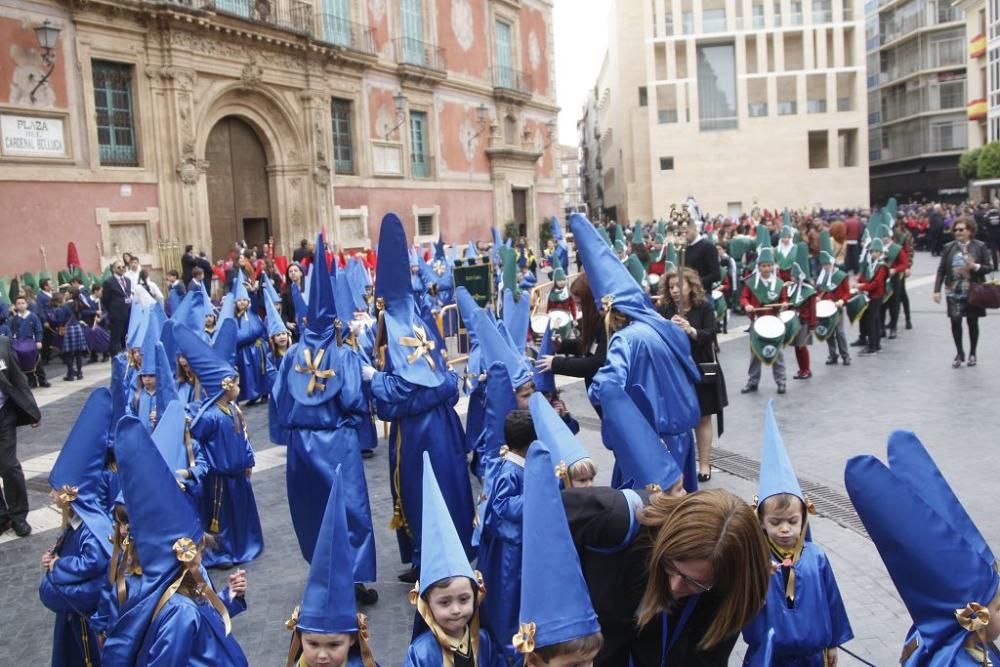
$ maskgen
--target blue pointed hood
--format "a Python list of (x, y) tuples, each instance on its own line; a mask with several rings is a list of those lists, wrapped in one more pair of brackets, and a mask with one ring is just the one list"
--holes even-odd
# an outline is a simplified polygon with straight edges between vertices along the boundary
[(163, 346), (165, 351), (171, 377), (176, 372), (177, 354), (176, 343), (174, 339), (174, 328), (177, 323), (171, 319), (163, 324), (160, 335), (160, 342)]
[(654, 484), (658, 489), (667, 493), (682, 477), (682, 472), (673, 456), (639, 409), (621, 386), (608, 382), (600, 385), (600, 400), (604, 417), (601, 426), (602, 438), (606, 447), (614, 451), (616, 461), (626, 482), (632, 481), (632, 488), (645, 488)]
[(195, 331), (201, 331), (204, 327), (206, 315), (211, 312), (211, 303), (203, 284), (200, 289), (194, 289), (187, 292), (176, 309), (172, 312), (171, 320), (185, 325)]
[(581, 256), (591, 287), (598, 308), (604, 308), (603, 299), (610, 298), (614, 308), (630, 316), (636, 313), (652, 309), (651, 303), (622, 262), (601, 239), (591, 222), (579, 214), (573, 214), (570, 219), (570, 227), (573, 232), (578, 252)]
[[(348, 264), (348, 267), (346, 272), (350, 287), (350, 303), (353, 303), (353, 309), (356, 311), (368, 311), (368, 304), (365, 297), (365, 291), (367, 286), (371, 284), (370, 277), (367, 270), (359, 258), (352, 258)], [(339, 293), (336, 295), (338, 300), (341, 298)]]
[(290, 289), (295, 312), (296, 324), (300, 332), (305, 329), (305, 323), (308, 310), (307, 302), (302, 292), (297, 284), (292, 284)]
[(217, 317), (216, 322), (216, 332), (221, 324), (228, 320), (235, 321), (235, 296), (231, 293), (223, 297)]
[(357, 309), (352, 293), (352, 286), (348, 271), (341, 271), (337, 273), (335, 280), (335, 296), (337, 319), (340, 323), (341, 330), (345, 332), (349, 331), (350, 324), (354, 319), (354, 314)]
[(466, 365), (466, 375), (471, 379), (474, 387), (478, 382), (478, 377), (483, 367), (481, 360), (481, 353), (473, 322), (475, 312), (481, 310), (475, 300), (464, 286), (459, 286), (456, 291), (456, 302), (461, 316), (461, 320), (467, 332), (469, 349)]
[(264, 295), (268, 296), (276, 303), (280, 302), (281, 299), (279, 294), (275, 288), (273, 283), (266, 272), (261, 272), (261, 278), (262, 290)]
[(459, 576), (468, 577), (473, 583), (473, 587), (477, 586), (477, 579), (466, 557), (466, 553), (453, 522), (437, 481), (429, 456), (425, 450), (423, 454), (423, 474), (421, 528), (422, 532), (421, 539), (422, 550), (419, 586), (419, 593), (422, 597), (432, 585), (444, 579)]
[(760, 469), (760, 483), (756, 504), (759, 508), (767, 498), (777, 494), (791, 494), (805, 502), (805, 498), (796, 476), (775, 419), (773, 411), (773, 401), (769, 401), (766, 412), (765, 419)]
[(119, 420), (125, 413), (128, 400), (126, 394), (128, 389), (125, 383), (125, 371), (128, 363), (123, 356), (115, 355), (111, 360), (111, 370), (109, 386), (111, 401), (111, 414), (107, 445), (108, 449), (113, 448), (115, 433), (115, 427)]
[(536, 392), (529, 398), (529, 407), (538, 439), (544, 443), (552, 453), (553, 457), (559, 465), (571, 466), (581, 460), (589, 457), (587, 451), (547, 400), (542, 394)]
[(268, 339), (281, 333), (288, 333), (288, 330), (279, 312), (275, 301), (266, 290), (264, 298), (266, 313), (266, 322)]
[(100, 497), (112, 412), (110, 390), (102, 387), (92, 391), (83, 406), (61, 449), (48, 477), (49, 486), (64, 495), (74, 510), (95, 537), (108, 557), (111, 553), (111, 544), (106, 538), (112, 534), (112, 524)]
[(214, 402), (223, 391), (223, 386), (227, 381), (239, 377), (233, 365), (223, 360), (210, 345), (194, 332), (185, 327), (175, 327), (175, 340), (179, 350), (187, 359), (192, 371), (199, 381), (209, 397), (208, 403)]
[(148, 328), (151, 315), (151, 308), (148, 306), (142, 306), (137, 302), (133, 301), (130, 312), (128, 329), (126, 336), (126, 349), (140, 348), (145, 340), (146, 332)]
[(247, 279), (241, 268), (239, 269), (234, 277), (231, 293), (232, 293), (234, 300), (250, 300), (250, 296), (247, 290), (245, 283)]
[(845, 471), (845, 484), (852, 502), (876, 547), (920, 635), (921, 652), (934, 657), (933, 665), (959, 664), (954, 661), (969, 633), (956, 621), (956, 610), (964, 610), (970, 602), (986, 606), (992, 600), (1000, 583), (994, 561), (990, 560), (943, 516), (928, 504), (910, 484), (899, 477), (872, 455), (850, 458)]
[(503, 242), (499, 231), (494, 225), (491, 229), (492, 244), (491, 251), (491, 256), (495, 267), (499, 264), (500, 258), (500, 252)]
[(235, 319), (229, 318), (220, 323), (217, 327), (211, 341), (211, 346), (218, 358), (224, 362), (235, 368), (236, 364), (238, 329)]
[(341, 470), (339, 464), (336, 469), (316, 543), (296, 627), (298, 631), (323, 634), (352, 633), (358, 631), (358, 616), (356, 608), (353, 575), (353, 557), (348, 529)]
[(406, 234), (401, 221), (396, 214), (390, 213), (383, 218), (380, 231), (375, 295), (384, 299), (385, 309), (380, 313), (378, 339), (384, 340), (388, 351), (385, 369), (418, 386), (437, 387), (444, 381), (444, 374), (447, 370), (432, 331), (416, 316), (414, 296), (410, 283), (410, 275), (406, 264), (407, 246)]
[(479, 257), (478, 249), (475, 241), (470, 241), (466, 249), (464, 254), (464, 258), (468, 260), (471, 259), (475, 259)]
[(521, 292), (519, 300), (515, 299), (514, 289), (520, 292), (519, 288), (515, 287), (512, 289), (504, 288), (502, 318), (508, 332), (517, 349), (522, 353), (527, 343), (527, 337), (530, 326), (531, 300), (527, 294)]
[[(536, 391), (544, 393), (552, 393), (556, 391), (556, 386), (554, 378), (554, 374), (552, 371), (542, 372), (533, 367), (532, 369), (535, 386)], [(552, 340), (551, 321), (546, 327), (545, 332), (541, 341), (537, 356), (539, 358), (550, 355), (554, 355), (554, 350)]]
[(152, 440), (163, 459), (172, 471), (188, 468), (189, 464), (185, 440), (186, 422), (185, 406), (181, 401), (174, 399), (162, 411), (158, 411), (159, 418), (152, 434)]
[(142, 360), (139, 372), (140, 375), (156, 375), (157, 371), (157, 358), (156, 347), (159, 343), (160, 337), (160, 333), (152, 326), (147, 326), (145, 332), (141, 345)]
[(172, 368), (169, 363), (164, 345), (158, 342), (155, 349), (157, 383), (156, 396), (156, 404), (157, 414), (161, 415), (166, 408), (168, 403), (179, 398)]
[(490, 321), (482, 309), (477, 308), (472, 314), (472, 320), (471, 329), (475, 331), (482, 366), (490, 366), (498, 362), (505, 366), (515, 388), (519, 387), (532, 380), (533, 374), (531, 369), (523, 354), (518, 353)]
[(579, 557), (569, 527), (558, 482), (552, 473), (554, 461), (545, 445), (536, 441), (528, 451), (524, 473), (521, 589), (519, 619), (522, 632), (514, 638), (515, 646), (531, 643), (535, 649), (571, 641), (599, 632), (601, 628), (593, 608), (588, 587), (582, 573)]
[(329, 266), (328, 256), (322, 233), (316, 240), (315, 260), (310, 267), (310, 280), (306, 327), (315, 334), (324, 334), (330, 330), (336, 317), (336, 307), (334, 298), (332, 277)]

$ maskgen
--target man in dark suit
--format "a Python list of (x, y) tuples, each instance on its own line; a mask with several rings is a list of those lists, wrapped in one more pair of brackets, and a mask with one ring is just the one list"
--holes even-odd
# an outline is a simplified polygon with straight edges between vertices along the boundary
[(124, 264), (121, 260), (116, 259), (111, 267), (113, 275), (103, 283), (102, 295), (101, 299), (103, 308), (109, 319), (111, 339), (109, 353), (113, 355), (125, 349), (125, 342), (128, 326), (132, 293), (132, 287), (130, 281), (124, 274), (125, 269)]
[(40, 411), (28, 386), (27, 379), (17, 363), (16, 355), (12, 354), (10, 338), (0, 335), (0, 477), (3, 483), (3, 490), (0, 494), (0, 534), (12, 527), (17, 536), (24, 537), (31, 533), (31, 528), (26, 520), (28, 509), (26, 482), (16, 453), (16, 428), (25, 425), (38, 426), (41, 419)]
[(193, 253), (193, 245), (185, 245), (185, 251), (181, 259), (181, 264), (182, 268), (181, 275), (182, 284), (185, 285), (189, 284), (191, 280), (193, 268), (197, 265), (195, 257)]

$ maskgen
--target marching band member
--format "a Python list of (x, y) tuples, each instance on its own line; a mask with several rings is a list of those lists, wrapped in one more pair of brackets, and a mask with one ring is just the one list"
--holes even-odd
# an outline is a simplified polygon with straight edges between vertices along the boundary
[(821, 234), (821, 248), (820, 257), (821, 271), (816, 281), (817, 299), (833, 301), (837, 308), (837, 323), (835, 331), (827, 340), (829, 354), (825, 365), (836, 365), (838, 361), (838, 352), (844, 366), (850, 365), (851, 361), (845, 330), (845, 316), (844, 305), (850, 297), (850, 281), (848, 275), (837, 268), (829, 232), (825, 230)]
[[(782, 305), (783, 288), (775, 271), (774, 250), (769, 246), (760, 246), (757, 253), (756, 270), (745, 282), (740, 299), (741, 307), (751, 320), (751, 327), (758, 316), (776, 312), (775, 308)], [(752, 349), (747, 383), (740, 391), (744, 394), (757, 391), (761, 375), (761, 361)], [(776, 359), (772, 365), (772, 371), (778, 394), (784, 394), (786, 390), (786, 374), (784, 356), (779, 343)]]

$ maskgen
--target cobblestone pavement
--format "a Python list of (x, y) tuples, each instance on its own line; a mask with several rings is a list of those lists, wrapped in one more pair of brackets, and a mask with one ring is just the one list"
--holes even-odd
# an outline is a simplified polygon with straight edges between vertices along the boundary
[[(855, 358), (852, 367), (825, 367), (825, 344), (812, 345), (813, 379), (788, 382), (788, 394), (778, 397), (767, 374), (757, 395), (740, 396), (749, 355), (743, 318), (734, 317), (720, 354), (730, 394), (725, 433), (718, 444), (724, 451), (758, 460), (765, 401), (774, 397), (777, 418), (799, 476), (833, 493), (844, 494), (843, 469), (847, 457), (866, 452), (883, 456), (888, 432), (901, 426), (915, 431), (934, 455), (990, 542), (1000, 545), (1000, 518), (988, 503), (976, 502), (975, 492), (996, 477), (997, 461), (995, 434), (1000, 426), (1000, 411), (975, 409), (996, 394), (999, 363), (990, 353), (997, 349), (995, 317), (983, 320), (979, 368), (951, 370), (952, 345), (943, 307), (932, 304), (927, 276), (934, 268), (926, 254), (920, 256), (911, 289), (914, 329), (884, 343), (882, 353), (874, 358)], [(246, 409), (252, 439), (259, 454), (260, 468), (253, 478), (267, 545), (261, 558), (246, 566), (250, 583), (248, 611), (234, 620), (234, 633), (255, 667), (284, 664), (289, 635), (283, 624), (300, 598), (307, 571), (291, 530), (285, 497), (284, 452), (267, 442), (267, 409), (263, 406)], [(876, 666), (895, 664), (909, 620), (871, 542), (862, 534), (821, 515), (813, 519), (814, 538), (829, 553), (856, 635), (846, 648)], [(52, 616), (38, 601), (39, 558), (56, 539), (56, 530), (40, 530), (27, 539), (14, 540), (8, 532), (0, 541), (0, 664), (46, 664), (50, 658)], [(413, 608), (406, 602), (407, 585), (396, 582), (401, 569), (393, 533), (388, 528), (390, 513), (387, 449), (382, 440), (374, 458), (365, 462), (376, 529), (380, 602), (367, 609), (375, 657), (386, 667), (400, 665), (410, 637)], [(44, 391), (43, 426), (19, 431), (19, 455), (27, 464), (31, 508), (46, 507), (47, 468), (62, 442), (88, 392), (84, 388), (58, 387)], [(583, 424), (582, 438), (600, 468), (598, 482), (608, 482), (612, 459), (601, 443), (596, 416), (587, 404), (582, 383), (560, 380), (565, 400)], [(753, 474), (730, 474), (716, 467), (710, 486), (729, 489), (749, 501), (757, 490)], [(98, 382), (107, 375), (107, 364), (84, 368), (89, 381)], [(743, 647), (738, 645), (730, 664), (740, 664)], [(958, 420), (950, 416), (963, 410), (977, 416)], [(842, 665), (864, 664), (847, 655), (842, 655)], [(785, 356), (794, 374), (794, 356), (789, 349)]]

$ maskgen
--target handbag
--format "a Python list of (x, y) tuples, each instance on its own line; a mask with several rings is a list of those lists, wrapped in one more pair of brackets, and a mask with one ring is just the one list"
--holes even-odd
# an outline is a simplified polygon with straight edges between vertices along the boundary
[(721, 369), (716, 354), (715, 343), (713, 343), (712, 351), (713, 353), (713, 360), (710, 362), (699, 362), (697, 365), (701, 376), (698, 384), (709, 385), (718, 385), (721, 374)]
[(1000, 284), (995, 283), (970, 283), (968, 290), (968, 301), (969, 305), (980, 308), (989, 309), (996, 309), (1000, 308)]

